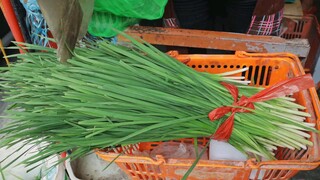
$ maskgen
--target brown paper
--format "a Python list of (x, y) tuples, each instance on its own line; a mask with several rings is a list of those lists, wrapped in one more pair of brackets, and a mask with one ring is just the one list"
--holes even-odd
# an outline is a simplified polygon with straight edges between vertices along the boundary
[(91, 18), (93, 13), (94, 5), (94, 0), (79, 0), (83, 13), (83, 16), (80, 30), (78, 38), (78, 40), (82, 38), (86, 35)]
[(93, 0), (38, 0), (38, 3), (51, 32), (58, 45), (58, 56), (61, 62), (65, 62), (72, 57), (72, 52), (76, 44), (77, 40), (85, 35), (92, 14), (93, 8)]

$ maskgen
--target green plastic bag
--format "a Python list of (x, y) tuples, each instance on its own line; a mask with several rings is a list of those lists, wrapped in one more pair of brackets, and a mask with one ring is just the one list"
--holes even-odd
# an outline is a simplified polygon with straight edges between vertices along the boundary
[(106, 11), (111, 12), (116, 15), (135, 18), (152, 20), (161, 18), (164, 14), (164, 10), (168, 0), (95, 0), (94, 10), (97, 11), (101, 11), (105, 12)]
[(105, 37), (112, 37), (118, 34), (112, 28), (122, 31), (126, 29), (127, 27), (135, 24), (139, 22), (139, 19), (126, 17), (118, 16), (108, 12), (100, 12), (94, 11), (88, 29), (88, 31), (91, 35)]

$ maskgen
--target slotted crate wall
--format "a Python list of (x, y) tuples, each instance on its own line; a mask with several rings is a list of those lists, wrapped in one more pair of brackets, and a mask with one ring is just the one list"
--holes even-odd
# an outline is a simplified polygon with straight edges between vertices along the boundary
[[(196, 56), (192, 56), (192, 61), (189, 63), (187, 65), (201, 72), (220, 73), (237, 70), (244, 68), (248, 68), (248, 71), (236, 74), (238, 76), (244, 76), (245, 80), (249, 80), (251, 81), (250, 85), (257, 86), (269, 86), (270, 84), (280, 80), (284, 80), (285, 79), (293, 76), (292, 70), (285, 68), (280, 68), (285, 62), (280, 60), (278, 61), (274, 60), (270, 61), (266, 60), (261, 61), (255, 61), (259, 58), (250, 58), (243, 61), (242, 57), (237, 58), (233, 56), (230, 56), (230, 59), (227, 59), (228, 56), (221, 56), (213, 57), (216, 59), (211, 61), (203, 58), (209, 57), (211, 56), (202, 55)], [(182, 55), (180, 58), (185, 57)], [(221, 57), (221, 60), (218, 58)], [(187, 61), (187, 55), (186, 58)], [(261, 59), (265, 57), (260, 58)]]
[(313, 15), (309, 15), (289, 20), (286, 21), (287, 30), (281, 37), (285, 38), (286, 39), (306, 39), (309, 41), (310, 45), (310, 51), (308, 57), (304, 60), (302, 61), (304, 68), (312, 73), (313, 73), (318, 58), (318, 54), (319, 54), (318, 50), (320, 46), (320, 37), (319, 26), (317, 18)]

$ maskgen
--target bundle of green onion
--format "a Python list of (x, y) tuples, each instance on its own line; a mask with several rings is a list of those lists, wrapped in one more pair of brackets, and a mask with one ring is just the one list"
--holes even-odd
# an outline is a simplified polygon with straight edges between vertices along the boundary
[[(5, 135), (1, 142), (0, 147), (11, 146), (19, 142), (26, 144), (40, 145), (40, 152), (24, 161), (27, 165), (34, 165), (44, 159), (58, 153), (72, 149), (76, 150), (68, 157), (75, 158), (82, 156), (96, 148), (114, 147), (120, 145), (126, 145), (140, 142), (161, 141), (183, 138), (208, 137), (214, 133), (227, 116), (213, 122), (208, 119), (208, 113), (218, 107), (233, 104), (233, 99), (228, 90), (219, 83), (223, 81), (236, 84), (241, 95), (250, 96), (256, 93), (261, 89), (240, 84), (235, 80), (218, 75), (197, 72), (146, 43), (145, 44), (132, 40), (131, 48), (102, 42), (75, 49), (73, 58), (66, 64), (59, 63), (54, 49), (28, 45), (27, 48), (39, 51), (17, 55), (21, 60), (10, 67), (2, 69), (1, 75), (2, 79), (1, 86), (6, 103), (11, 101), (12, 105), (7, 111), (7, 117), (13, 120), (11, 124), (0, 131), (0, 133)], [(305, 108), (295, 103), (293, 98), (284, 97), (264, 102), (255, 103), (255, 109), (250, 113), (236, 113), (234, 128), (229, 142), (239, 150), (243, 152), (262, 156), (268, 159), (274, 159), (273, 152), (278, 146), (293, 149), (305, 149), (313, 144), (307, 139), (311, 136), (307, 131), (316, 132), (314, 125), (303, 121), (310, 115), (298, 110)]]

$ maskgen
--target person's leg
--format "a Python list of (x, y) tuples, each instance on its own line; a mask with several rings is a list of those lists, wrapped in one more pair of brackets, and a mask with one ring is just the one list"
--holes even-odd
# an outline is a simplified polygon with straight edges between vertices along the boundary
[[(211, 1), (212, 14), (214, 18), (213, 30), (216, 31), (232, 32), (241, 33), (246, 33), (250, 24), (253, 11), (254, 11), (256, 0), (225, 0), (223, 1)], [(213, 50), (208, 50), (209, 55), (210, 54), (233, 54), (234, 52), (235, 51)]]
[(211, 28), (211, 23), (212, 23), (209, 10), (209, 1), (207, 0), (173, 0), (174, 8), (177, 17), (178, 17), (181, 29), (182, 28), (191, 29), (206, 30), (210, 30)]
[(225, 24), (227, 16), (226, 6), (228, 2), (228, 0), (222, 0), (220, 1), (210, 1), (210, 13), (213, 19), (213, 23), (212, 30), (217, 31), (225, 31)]
[(247, 33), (248, 29), (250, 25), (252, 16), (256, 5), (256, 0), (229, 0), (226, 6), (227, 16), (225, 24), (225, 31), (231, 32), (242, 33)]
[[(212, 28), (212, 19), (209, 10), (209, 1), (207, 0), (173, 0), (174, 8), (177, 17), (179, 21), (180, 27), (181, 28), (188, 29), (207, 30), (211, 30)], [(194, 48), (188, 48), (189, 55), (190, 54), (204, 54), (206, 53), (206, 49)]]

